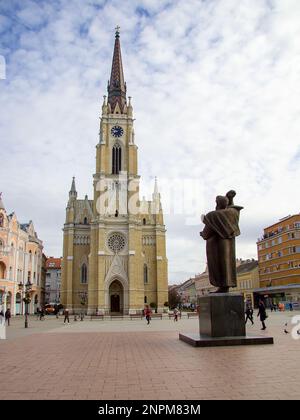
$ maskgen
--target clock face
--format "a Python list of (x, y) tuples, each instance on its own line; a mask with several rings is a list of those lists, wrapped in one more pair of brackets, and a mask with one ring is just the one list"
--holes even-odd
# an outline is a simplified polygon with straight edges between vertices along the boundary
[(114, 126), (113, 128), (112, 126), (111, 133), (114, 137), (121, 137), (123, 135), (123, 131), (124, 132), (122, 127), (118, 126)]

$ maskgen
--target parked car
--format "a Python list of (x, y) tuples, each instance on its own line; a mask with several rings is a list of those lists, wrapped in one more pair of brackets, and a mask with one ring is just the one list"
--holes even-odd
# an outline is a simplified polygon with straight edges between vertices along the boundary
[(48, 314), (54, 314), (55, 310), (55, 308), (53, 304), (46, 304), (45, 307), (45, 313)]

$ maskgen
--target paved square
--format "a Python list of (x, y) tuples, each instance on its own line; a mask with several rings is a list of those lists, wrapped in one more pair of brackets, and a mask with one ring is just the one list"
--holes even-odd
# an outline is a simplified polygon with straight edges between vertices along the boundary
[[(68, 325), (64, 325), (62, 319), (57, 320), (53, 317), (47, 317), (45, 321), (38, 321), (32, 317), (29, 322), (29, 328), (25, 330), (23, 319), (13, 319), (11, 326), (7, 330), (7, 340), (0, 340), (0, 355), (1, 359), (0, 374), (2, 384), (1, 399), (144, 399), (155, 400), (182, 399), (300, 399), (300, 340), (293, 340), (290, 333), (284, 334), (284, 323), (288, 322), (287, 330), (291, 331), (290, 319), (292, 315), (299, 315), (299, 312), (270, 314), (266, 335), (274, 335), (275, 345), (208, 348), (194, 348), (178, 340), (178, 332), (194, 332), (198, 330), (198, 320), (183, 318), (176, 323), (170, 319), (154, 320), (148, 327), (144, 320), (97, 320), (73, 321)], [(248, 333), (261, 334), (259, 320), (253, 325), (248, 327)]]

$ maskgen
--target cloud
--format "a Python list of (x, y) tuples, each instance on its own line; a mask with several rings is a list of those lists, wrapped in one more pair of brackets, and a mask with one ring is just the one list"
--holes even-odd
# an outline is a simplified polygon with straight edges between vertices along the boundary
[[(144, 180), (143, 186), (146, 196), (151, 191), (154, 176), (163, 179), (186, 178), (197, 179), (202, 186), (198, 225), (188, 226), (185, 217), (166, 215), (170, 281), (179, 281), (205, 269), (205, 244), (199, 236), (200, 214), (213, 209), (215, 196), (233, 188), (238, 192), (236, 201), (245, 207), (241, 215), (241, 235), (237, 243), (237, 257), (256, 257), (256, 238), (261, 235), (263, 228), (288, 214), (299, 213), (300, 202), (297, 193), (299, 187), (300, 85), (299, 81), (300, 67), (300, 5), (297, 0), (275, 1), (250, 0), (202, 1), (85, 1), (45, 1), (14, 0), (0, 4), (0, 20), (2, 47), (0, 51), (6, 62), (6, 80), (0, 80), (1, 188), (7, 209), (15, 210), (20, 220), (32, 219), (49, 255), (61, 255), (64, 213), (72, 176), (76, 175), (77, 188), (81, 197), (88, 193), (92, 198), (92, 175), (95, 170), (95, 146), (98, 140), (100, 108), (110, 71), (115, 25), (120, 24), (123, 62), (128, 92), (132, 97), (136, 121), (136, 142), (139, 148), (139, 172)], [(163, 206), (169, 206), (162, 190)], [(146, 187), (146, 181), (151, 181), (151, 187)]]

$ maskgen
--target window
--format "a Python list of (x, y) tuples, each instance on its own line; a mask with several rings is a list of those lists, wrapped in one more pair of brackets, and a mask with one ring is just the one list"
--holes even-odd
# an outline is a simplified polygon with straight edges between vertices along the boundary
[(122, 152), (121, 148), (119, 144), (115, 144), (112, 149), (112, 174), (119, 174), (119, 173), (121, 170), (121, 162), (122, 158), (121, 153)]
[(0, 242), (0, 251), (3, 251), (4, 247), (4, 245), (1, 239)]
[(148, 282), (148, 268), (146, 264), (144, 264), (144, 284), (147, 284)]
[(280, 251), (278, 251), (278, 257), (281, 257), (282, 256), (282, 252)]
[(144, 302), (146, 305), (147, 301), (147, 296), (145, 296), (144, 298)]
[(282, 242), (282, 237), (279, 237), (278, 240), (278, 244), (281, 244)]
[(86, 284), (87, 282), (87, 267), (85, 263), (83, 265), (82, 263), (81, 270), (81, 282), (82, 284)]
[(86, 225), (88, 224), (87, 216), (86, 218), (85, 216), (83, 224)]
[(143, 218), (143, 225), (146, 225), (146, 220), (147, 219)]
[(3, 227), (4, 225), (4, 217), (2, 213), (0, 215), (0, 227)]

